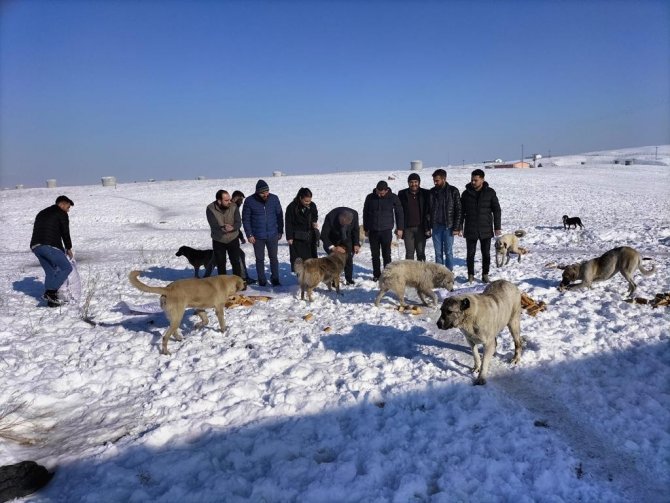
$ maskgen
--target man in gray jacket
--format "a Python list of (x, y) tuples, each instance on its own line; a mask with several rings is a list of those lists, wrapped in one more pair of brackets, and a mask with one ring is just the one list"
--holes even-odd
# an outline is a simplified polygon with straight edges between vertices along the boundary
[(228, 254), (232, 267), (233, 274), (242, 277), (240, 261), (240, 249), (239, 234), (241, 226), (241, 218), (239, 210), (236, 204), (232, 202), (230, 194), (224, 190), (218, 190), (216, 194), (216, 200), (207, 206), (206, 214), (211, 230), (214, 258), (219, 275), (226, 274), (226, 259)]

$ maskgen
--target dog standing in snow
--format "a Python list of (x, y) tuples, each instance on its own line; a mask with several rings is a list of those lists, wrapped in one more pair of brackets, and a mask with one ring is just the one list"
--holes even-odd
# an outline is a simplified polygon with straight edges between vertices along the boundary
[[(437, 322), (438, 329), (446, 330), (452, 328), (459, 328), (464, 335), (472, 350), (474, 359), (474, 366), (471, 371), (479, 373), (474, 385), (482, 385), (486, 383), (490, 361), (495, 353), (498, 334), (507, 326), (514, 341), (515, 351), (511, 363), (515, 364), (519, 362), (522, 351), (522, 346), (520, 326), (521, 302), (521, 293), (515, 285), (505, 280), (498, 280), (489, 284), (482, 294), (469, 294), (453, 296), (444, 300), (441, 310), (441, 315)], [(482, 363), (477, 345), (483, 344), (484, 353)]]
[(514, 253), (518, 255), (518, 262), (521, 262), (521, 255), (528, 253), (527, 249), (519, 245), (519, 238), (525, 236), (526, 232), (523, 230), (516, 230), (513, 235), (509, 233), (501, 236), (495, 241), (496, 265), (499, 269), (504, 265), (508, 265), (510, 258), (510, 253)]
[[(637, 287), (633, 277), (635, 270), (639, 270), (644, 276), (651, 275), (655, 269), (653, 263), (650, 270), (643, 269), (641, 265), (642, 260), (652, 260), (648, 258), (642, 258), (639, 252), (631, 247), (624, 246), (612, 249), (601, 256), (581, 263), (557, 267), (563, 270), (562, 280), (559, 285), (559, 290), (590, 288), (593, 282), (608, 280), (618, 272), (625, 278), (629, 285), (628, 295), (632, 296)], [(576, 280), (581, 282), (575, 284)]]

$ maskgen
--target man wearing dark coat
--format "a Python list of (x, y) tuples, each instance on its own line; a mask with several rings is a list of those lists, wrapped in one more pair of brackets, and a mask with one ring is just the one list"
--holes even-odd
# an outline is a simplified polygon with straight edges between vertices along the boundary
[(72, 244), (70, 234), (68, 213), (74, 202), (62, 194), (56, 198), (55, 204), (40, 211), (37, 215), (35, 220), (30, 244), (30, 248), (36, 256), (45, 272), (45, 291), (42, 297), (49, 307), (57, 307), (63, 302), (58, 296), (57, 291), (67, 279), (72, 270), (72, 266), (68, 258), (73, 258)]
[(339, 247), (347, 253), (347, 259), (344, 270), (346, 283), (348, 285), (353, 285), (353, 255), (359, 253), (360, 249), (360, 230), (358, 214), (355, 210), (345, 207), (339, 207), (330, 211), (326, 216), (324, 220), (321, 232), (321, 239), (325, 253), (331, 253), (335, 248)]
[(501, 208), (495, 190), (491, 188), (485, 180), (485, 172), (480, 169), (475, 169), (471, 175), (471, 182), (466, 187), (461, 196), (462, 213), (461, 218), (461, 227), (466, 240), (467, 256), (468, 282), (474, 282), (474, 261), (477, 244), (480, 244), (482, 256), (482, 282), (489, 283), (490, 255), (491, 241), (494, 235), (498, 236), (502, 234), (501, 227)]
[(454, 236), (460, 235), (461, 203), (460, 191), (454, 186), (447, 183), (447, 172), (441, 168), (434, 171), (433, 176), (434, 187), (430, 191), (430, 208), (432, 235), (436, 263), (444, 265), (452, 271), (454, 266), (453, 257), (453, 246)]
[(431, 234), (431, 230), (430, 191), (420, 187), (420, 176), (416, 173), (411, 173), (408, 178), (408, 188), (398, 191), (398, 197), (403, 207), (404, 221), (404, 226), (403, 237), (405, 245), (405, 259), (409, 260), (413, 260), (416, 251), (416, 257), (418, 261), (426, 261), (425, 248), (426, 240)]
[(396, 228), (396, 233), (399, 239), (403, 238), (404, 222), (403, 208), (398, 196), (392, 193), (386, 181), (378, 181), (375, 189), (365, 199), (363, 211), (363, 224), (365, 235), (369, 238), (371, 250), (373, 270), (373, 280), (377, 281), (381, 274), (380, 249), (385, 268), (391, 261), (391, 247), (394, 223)]
[(243, 228), (249, 243), (253, 245), (255, 255), (258, 280), (258, 286), (266, 286), (267, 282), (265, 271), (265, 249), (267, 248), (270, 264), (272, 286), (280, 286), (278, 256), (278, 243), (284, 233), (284, 216), (279, 198), (270, 192), (268, 184), (262, 179), (257, 182), (254, 195), (246, 199), (243, 206), (242, 215)]

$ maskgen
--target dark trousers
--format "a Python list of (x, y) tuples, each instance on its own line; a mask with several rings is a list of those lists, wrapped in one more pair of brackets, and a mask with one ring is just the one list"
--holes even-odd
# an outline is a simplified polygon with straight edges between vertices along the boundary
[(381, 274), (380, 249), (384, 267), (386, 267), (391, 261), (392, 229), (387, 230), (377, 231), (369, 231), (368, 236), (370, 242), (373, 270), (373, 277), (378, 278)]
[(256, 238), (254, 245), (253, 243), (256, 262), (258, 281), (261, 285), (267, 282), (265, 271), (265, 250), (267, 247), (268, 255), (270, 260), (271, 280), (279, 281), (278, 250), (278, 235), (271, 238), (263, 239)]
[(413, 261), (415, 252), (418, 261), (426, 261), (425, 251), (426, 239), (425, 231), (420, 227), (410, 227), (404, 229), (403, 237), (405, 246), (405, 259)]
[(238, 238), (234, 240), (228, 243), (224, 243), (217, 241), (213, 241), (213, 246), (214, 260), (216, 264), (219, 275), (226, 275), (226, 266), (227, 254), (230, 260), (233, 274), (242, 277), (242, 273), (240, 263), (240, 246)]
[(317, 258), (316, 248), (313, 244), (311, 240), (300, 240), (294, 239), (293, 244), (289, 245), (291, 271), (294, 272), (294, 264), (296, 259), (300, 257), (303, 261), (311, 258)]
[(482, 275), (488, 275), (490, 266), (490, 250), (492, 238), (472, 239), (466, 237), (467, 259), (467, 265), (468, 275), (474, 276), (474, 262), (477, 244), (480, 243), (482, 258)]
[(248, 276), (246, 264), (246, 259), (245, 254), (243, 250), (240, 245), (239, 252), (239, 258), (241, 273), (241, 277), (245, 280), (249, 279)]

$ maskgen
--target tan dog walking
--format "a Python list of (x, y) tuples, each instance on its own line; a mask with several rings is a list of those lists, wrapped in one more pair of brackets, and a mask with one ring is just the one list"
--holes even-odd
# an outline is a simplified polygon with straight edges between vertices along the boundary
[(161, 295), (160, 302), (170, 324), (162, 338), (161, 354), (170, 354), (167, 348), (168, 340), (173, 337), (177, 340), (183, 340), (178, 331), (184, 313), (187, 308), (196, 308), (196, 313), (201, 319), (196, 328), (206, 326), (209, 321), (205, 308), (214, 308), (221, 332), (225, 329), (224, 310), (226, 301), (237, 292), (247, 289), (245, 283), (239, 276), (231, 275), (221, 275), (200, 279), (193, 278), (178, 280), (163, 287), (155, 287), (144, 284), (138, 278), (142, 271), (130, 271), (129, 280), (133, 286), (142, 291)]

